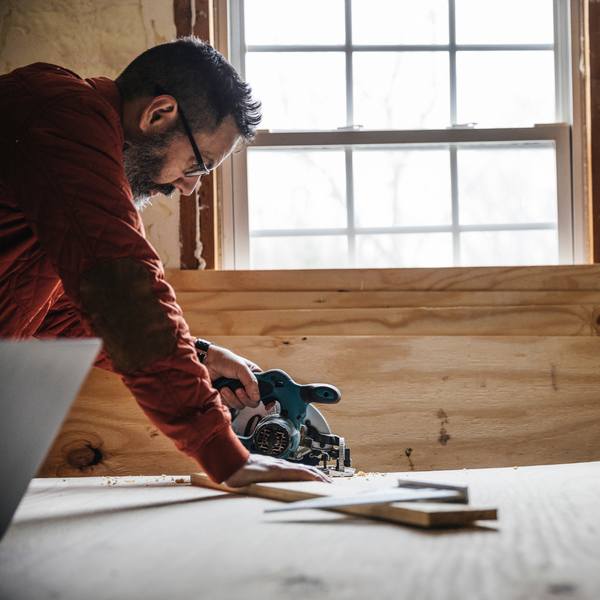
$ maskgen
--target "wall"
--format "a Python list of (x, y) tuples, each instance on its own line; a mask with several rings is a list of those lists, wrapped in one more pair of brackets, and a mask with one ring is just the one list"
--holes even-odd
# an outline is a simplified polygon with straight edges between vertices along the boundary
[[(575, 266), (311, 271), (173, 271), (168, 274), (190, 330), (257, 363), (264, 369), (282, 368), (298, 383), (326, 382), (338, 386), (343, 395), (340, 404), (320, 407), (334, 434), (345, 437), (356, 468), (365, 471), (418, 471), (600, 461), (600, 370), (600, 264)], [(194, 462), (178, 453), (171, 442), (153, 428), (117, 376), (95, 369), (83, 387), (39, 475), (48, 477), (183, 473), (198, 469)]]
[[(104, 76), (115, 78), (131, 60), (148, 48), (176, 38), (172, 2), (164, 0), (0, 0), (0, 74), (7, 73), (16, 68), (38, 61), (50, 62), (71, 69), (83, 77)], [(167, 268), (179, 268), (179, 199), (160, 196), (154, 199), (153, 206), (145, 210), (142, 215), (148, 239), (156, 249)]]

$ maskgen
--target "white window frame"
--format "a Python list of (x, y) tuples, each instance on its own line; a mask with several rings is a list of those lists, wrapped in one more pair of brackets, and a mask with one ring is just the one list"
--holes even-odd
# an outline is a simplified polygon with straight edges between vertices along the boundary
[[(490, 144), (502, 142), (547, 141), (553, 143), (556, 149), (559, 247), (559, 264), (590, 263), (589, 205), (586, 182), (585, 89), (583, 62), (583, 0), (554, 0), (555, 22), (555, 39), (558, 50), (555, 63), (557, 123), (525, 128), (485, 129), (405, 130), (367, 131), (347, 130), (308, 132), (283, 132), (259, 131), (255, 144), (259, 147), (312, 147), (362, 145), (413, 145)], [(221, 166), (219, 179), (221, 248), (221, 269), (250, 269), (250, 236), (249, 231), (246, 150), (233, 155)], [(216, 37), (217, 47), (243, 75), (242, 50), (246, 44), (241, 36), (232, 36), (230, 31), (243, 31), (243, 0), (216, 0)], [(454, 219), (451, 228), (454, 235), (456, 256), (458, 232), (468, 230)], [(452, 120), (456, 121), (455, 108), (451, 106)], [(570, 48), (570, 60), (567, 52), (560, 50), (566, 46)], [(348, 107), (350, 122), (352, 118), (351, 107)], [(453, 189), (453, 204), (457, 200)]]

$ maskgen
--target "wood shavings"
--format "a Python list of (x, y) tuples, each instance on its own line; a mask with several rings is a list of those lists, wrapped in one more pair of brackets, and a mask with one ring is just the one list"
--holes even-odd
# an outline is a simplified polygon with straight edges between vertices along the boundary
[(365, 478), (372, 477), (384, 477), (388, 475), (386, 473), (374, 472), (370, 472), (366, 473), (363, 471), (358, 471), (355, 475), (358, 477), (367, 477)]

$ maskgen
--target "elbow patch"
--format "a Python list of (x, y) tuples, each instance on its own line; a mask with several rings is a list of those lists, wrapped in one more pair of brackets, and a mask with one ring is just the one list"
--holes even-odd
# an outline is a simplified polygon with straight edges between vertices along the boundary
[(88, 313), (96, 330), (103, 340), (105, 348), (116, 368), (127, 375), (150, 364), (172, 353), (176, 339), (168, 318), (164, 312), (158, 299), (152, 291), (150, 277), (143, 264), (127, 257), (108, 262), (87, 272), (81, 277), (80, 292), (84, 308)]

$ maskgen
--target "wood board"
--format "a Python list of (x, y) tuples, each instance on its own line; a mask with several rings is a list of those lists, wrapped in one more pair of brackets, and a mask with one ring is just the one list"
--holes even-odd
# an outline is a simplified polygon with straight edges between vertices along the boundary
[(358, 309), (365, 308), (376, 309), (422, 307), (467, 307), (471, 306), (484, 307), (507, 306), (513, 307), (526, 306), (570, 306), (596, 305), (600, 303), (600, 292), (587, 290), (547, 291), (516, 290), (502, 291), (345, 291), (318, 290), (304, 291), (266, 290), (200, 291), (177, 291), (177, 301), (184, 311), (194, 312), (207, 311), (232, 311), (287, 310)]
[(280, 368), (301, 384), (321, 381), (339, 386), (342, 396), (340, 404), (319, 407), (335, 434), (343, 436), (351, 450), (355, 468), (365, 471), (396, 471), (475, 468), (575, 462), (600, 459), (600, 397), (597, 392), (600, 387), (600, 339), (579, 337), (294, 337), (216, 337), (215, 342), (228, 345), (235, 353), (252, 358), (263, 369)]
[(205, 337), (224, 335), (244, 335), (261, 336), (294, 335), (434, 336), (451, 335), (476, 336), (587, 336), (598, 335), (599, 328), (597, 321), (600, 305), (575, 305), (434, 307), (345, 308), (270, 310), (197, 310), (183, 303), (182, 308), (186, 321), (192, 331), (201, 331)]
[[(355, 467), (364, 471), (417, 471), (581, 462), (600, 459), (600, 402), (599, 337), (583, 337), (312, 337), (215, 337), (213, 341), (256, 362), (262, 369), (281, 368), (300, 383), (325, 382), (339, 386), (343, 400), (337, 405), (320, 407), (334, 433), (343, 436), (351, 449)], [(179, 453), (149, 422), (117, 375), (93, 369), (53, 446), (40, 473), (40, 477), (106, 475), (130, 475), (193, 471), (197, 463)]]
[[(416, 502), (396, 502), (398, 503), (363, 505), (331, 508), (330, 511), (384, 521), (428, 528), (471, 526), (478, 520), (497, 520), (497, 512), (496, 508), (480, 508), (463, 504)], [(366, 485), (355, 477), (334, 480), (332, 484), (317, 482), (299, 482), (259, 483), (237, 488), (232, 488), (222, 484), (213, 483), (205, 473), (191, 473), (190, 480), (192, 485), (231, 493), (263, 498), (285, 502), (292, 502), (327, 496), (342, 495), (374, 488), (394, 485), (394, 478), (390, 477), (387, 481), (379, 478), (379, 485)]]
[(412, 291), (443, 290), (454, 291), (525, 290), (538, 291), (579, 290), (600, 291), (600, 265), (561, 265), (556, 266), (506, 267), (462, 267), (440, 268), (376, 269), (344, 269), (265, 271), (167, 271), (166, 278), (177, 291), (237, 291), (241, 290), (278, 291), (337, 290), (360, 291)]

